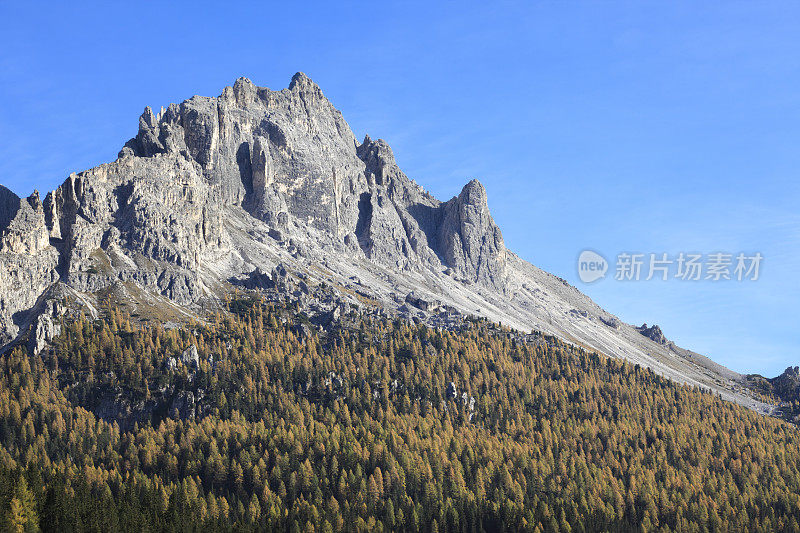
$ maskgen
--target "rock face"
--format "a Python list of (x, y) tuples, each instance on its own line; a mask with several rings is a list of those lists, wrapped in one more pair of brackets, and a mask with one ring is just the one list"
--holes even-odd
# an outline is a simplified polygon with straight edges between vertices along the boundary
[(195, 368), (195, 369), (199, 367), (199, 356), (197, 348), (195, 345), (191, 345), (181, 354), (181, 361), (188, 367)]
[(49, 341), (58, 335), (61, 330), (60, 325), (56, 323), (54, 319), (50, 314), (44, 313), (37, 316), (33, 322), (31, 329), (31, 335), (29, 341), (29, 347), (32, 353), (37, 354), (43, 350)]
[(442, 221), (439, 227), (439, 252), (449, 266), (461, 276), (472, 281), (486, 283), (497, 288), (505, 287), (505, 248), (500, 230), (495, 224), (488, 210), (486, 190), (478, 180), (474, 179), (465, 186), (460, 194), (442, 206)]
[(257, 87), (243, 77), (216, 98), (195, 97), (154, 114), (148, 107), (140, 117), (138, 134), (125, 145), (116, 161), (71, 177), (41, 204), (24, 212), (25, 225), (39, 229), (26, 240), (11, 242), (14, 251), (46, 249), (49, 238), (59, 242), (64, 279), (76, 289), (93, 292), (120, 280), (131, 280), (180, 304), (194, 303), (207, 292), (206, 281), (199, 273), (204, 267), (220, 265), (228, 271), (242, 270), (248, 261), (226, 225), (231, 209), (263, 222), (269, 236), (278, 241), (312, 242), (314, 247), (359, 256), (390, 267), (420, 272), (450, 267), (466, 279), (502, 286), (504, 251), (501, 234), (489, 215), (484, 188), (475, 180), (456, 198), (442, 205), (401, 173), (387, 144), (381, 140), (358, 143), (341, 115), (304, 74), (296, 74), (287, 90), (275, 91)]
[(786, 368), (783, 374), (769, 380), (771, 383), (777, 396), (787, 401), (792, 401), (800, 398), (800, 367), (795, 366)]
[(775, 414), (786, 420), (800, 425), (800, 411), (798, 407), (800, 400), (800, 366), (790, 366), (779, 376), (772, 378), (766, 378), (757, 374), (752, 374), (745, 376), (747, 385), (752, 389), (773, 398), (780, 404)]
[(50, 238), (45, 222), (44, 209), (37, 192), (23, 200), (4, 187), (0, 186), (0, 346), (11, 340), (34, 319), (30, 311), (35, 305), (41, 294), (58, 279), (57, 270), (59, 255), (55, 248), (50, 245)]
[[(306, 75), (298, 72), (285, 90), (273, 91), (241, 78), (215, 98), (196, 96), (156, 112), (147, 107), (139, 118), (137, 135), (124, 144), (116, 161), (70, 176), (41, 203), (38, 192), (23, 200), (0, 186), (0, 346), (25, 333), (38, 351), (56, 331), (56, 322), (38, 319), (57, 291), (95, 312), (98, 295), (112, 294), (136, 303), (141, 313), (175, 316), (200, 315), (205, 305), (224, 297), (233, 287), (254, 290), (278, 290), (302, 303), (311, 301), (323, 286), (339, 291), (341, 301), (323, 302), (331, 314), (337, 305), (370, 306), (439, 324), (458, 313), (480, 315), (526, 331), (536, 329), (614, 356), (625, 357), (671, 378), (711, 388), (738, 401), (749, 401), (713, 379), (718, 369), (674, 354), (655, 338), (618, 321), (560, 278), (547, 274), (508, 251), (488, 209), (486, 189), (476, 180), (470, 181), (456, 197), (441, 203), (402, 173), (387, 142), (366, 137), (359, 143), (340, 113)], [(192, 402), (185, 397), (175, 409), (184, 415)]]
[(655, 342), (661, 345), (665, 345), (669, 342), (658, 325), (654, 325), (649, 328), (645, 322), (642, 326), (636, 328), (641, 334)]

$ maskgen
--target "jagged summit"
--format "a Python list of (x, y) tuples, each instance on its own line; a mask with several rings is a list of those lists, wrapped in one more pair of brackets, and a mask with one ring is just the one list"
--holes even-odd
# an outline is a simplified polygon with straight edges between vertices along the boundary
[(298, 72), (294, 74), (288, 87), (291, 92), (295, 90), (300, 91), (307, 90), (320, 91), (319, 87), (303, 72)]
[[(403, 174), (386, 141), (367, 138), (359, 145), (343, 117), (304, 73), (295, 74), (288, 90), (274, 91), (254, 85), (248, 78), (240, 78), (214, 98), (196, 96), (155, 113), (148, 106), (140, 116), (138, 134), (124, 145), (117, 161), (73, 176), (46, 198), (42, 219), (60, 257), (62, 281), (82, 291), (93, 292), (123, 279), (134, 282), (182, 304), (190, 304), (206, 296), (218, 271), (234, 277), (270, 262), (253, 258), (252, 244), (231, 228), (232, 216), (259, 227), (276, 242), (292, 242), (297, 254), (315, 260), (331, 254), (362, 258), (398, 271), (439, 274), (447, 269), (456, 276), (503, 290), (503, 241), (487, 210), (484, 187), (470, 183), (463, 194), (447, 203), (439, 202)], [(109, 272), (87, 276), (98, 255), (109, 255)], [(149, 261), (145, 267), (135, 258), (146, 257)]]
[[(737, 376), (653, 341), (603, 310), (571, 286), (525, 262), (506, 249), (501, 232), (488, 209), (486, 188), (476, 179), (469, 181), (458, 195), (442, 203), (402, 173), (387, 142), (367, 136), (359, 143), (344, 118), (310, 78), (299, 71), (286, 89), (274, 91), (241, 77), (215, 97), (196, 96), (153, 112), (148, 106), (139, 118), (137, 135), (124, 145), (116, 161), (70, 176), (41, 202), (37, 196), (24, 203), (7, 189), (0, 189), (0, 266), (9, 274), (0, 279), (0, 344), (29, 333), (40, 347), (50, 328), (42, 310), (56, 313), (55, 294), (67, 294), (89, 310), (98, 308), (100, 299), (114, 295), (145, 314), (155, 311), (175, 317), (194, 316), (235, 288), (278, 287), (313, 312), (329, 313), (342, 302), (439, 324), (469, 314), (485, 316), (526, 331), (537, 329), (611, 355), (630, 359), (674, 379), (711, 388), (737, 401), (750, 402), (734, 391)], [(338, 291), (334, 300), (324, 290)]]
[[(505, 247), (500, 230), (495, 224), (489, 212), (486, 191), (482, 184), (477, 179), (473, 179), (463, 187), (460, 194), (452, 199), (444, 205), (444, 214), (439, 238), (446, 263), (462, 275), (474, 281), (481, 281), (499, 288), (505, 284)], [(456, 232), (449, 229), (456, 228)]]

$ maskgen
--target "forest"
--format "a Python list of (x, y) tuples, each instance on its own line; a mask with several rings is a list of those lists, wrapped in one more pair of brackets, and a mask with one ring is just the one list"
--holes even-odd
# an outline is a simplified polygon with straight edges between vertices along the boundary
[(0, 358), (0, 528), (4, 531), (278, 531), (301, 532), (376, 531), (562, 531), (800, 531), (800, 440), (796, 426), (754, 413), (701, 390), (674, 383), (644, 368), (583, 350), (542, 334), (524, 335), (482, 320), (467, 320), (459, 330), (450, 331), (378, 316), (356, 314), (327, 330), (311, 327), (295, 306), (242, 296), (205, 321), (169, 329), (137, 319), (112, 306), (96, 321), (81, 315), (65, 320), (51, 350), (33, 357), (21, 346)]

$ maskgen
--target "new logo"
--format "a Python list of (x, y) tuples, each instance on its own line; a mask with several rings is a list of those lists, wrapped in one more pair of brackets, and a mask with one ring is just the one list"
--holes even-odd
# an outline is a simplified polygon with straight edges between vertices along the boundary
[(593, 251), (589, 250), (585, 250), (580, 253), (578, 260), (578, 274), (581, 281), (585, 283), (591, 283), (604, 277), (608, 269), (608, 263), (604, 257)]

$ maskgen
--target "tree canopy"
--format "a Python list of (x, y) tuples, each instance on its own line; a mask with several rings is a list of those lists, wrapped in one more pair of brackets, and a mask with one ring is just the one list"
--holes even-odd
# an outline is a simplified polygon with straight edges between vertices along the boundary
[[(469, 321), (456, 332), (364, 315), (327, 332), (295, 327), (304, 320), (290, 307), (242, 298), (205, 323), (170, 329), (158, 325), (136, 324), (118, 309), (109, 309), (101, 321), (80, 317), (65, 322), (51, 354), (32, 357), (20, 347), (0, 360), (0, 527), (12, 531), (278, 530), (283, 531), (800, 531), (800, 443), (796, 426), (764, 417), (699, 390), (676, 384), (644, 368), (594, 354), (543, 335), (524, 336), (484, 321)], [(197, 365), (180, 357), (192, 345), (200, 356)]]

